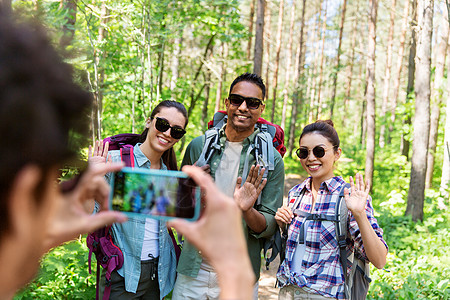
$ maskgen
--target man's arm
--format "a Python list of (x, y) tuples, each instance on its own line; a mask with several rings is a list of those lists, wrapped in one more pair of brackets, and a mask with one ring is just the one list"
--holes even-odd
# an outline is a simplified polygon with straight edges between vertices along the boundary
[(253, 165), (250, 169), (246, 180), (242, 185), (242, 177), (238, 177), (235, 189), (234, 195), (234, 199), (238, 205), (243, 215), (243, 217), (249, 227), (252, 231), (260, 233), (266, 228), (266, 221), (263, 215), (257, 211), (254, 207), (254, 205), (260, 194), (267, 182), (267, 178), (263, 180), (263, 175), (265, 170), (263, 167), (260, 171), (260, 165), (255, 166)]

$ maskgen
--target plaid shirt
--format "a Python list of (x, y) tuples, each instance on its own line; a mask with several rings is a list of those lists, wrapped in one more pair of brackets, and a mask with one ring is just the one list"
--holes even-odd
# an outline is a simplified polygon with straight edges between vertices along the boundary
[[(299, 232), (304, 218), (296, 215), (289, 226), (286, 248), (286, 257), (278, 270), (277, 277), (282, 286), (289, 285), (296, 285), (308, 292), (339, 299), (344, 299), (344, 276), (339, 258), (339, 249), (335, 231), (335, 224), (330, 221), (317, 221), (311, 220), (305, 236), (305, 253), (301, 264), (301, 274), (291, 271), (295, 250), (298, 243)], [(318, 193), (314, 213), (331, 215), (335, 213), (335, 204), (332, 200), (332, 195), (338, 193), (345, 182), (341, 177), (334, 177), (321, 184)], [(311, 176), (302, 183), (291, 189), (288, 195), (289, 205), (290, 209), (297, 209), (307, 212), (311, 212), (312, 199), (311, 188)], [(348, 224), (347, 249), (351, 252), (354, 248), (367, 260), (362, 239), (357, 222), (349, 209)], [(387, 248), (387, 244), (382, 237), (383, 232), (377, 223), (371, 201), (370, 195), (367, 200), (366, 213), (369, 221), (377, 235)], [(298, 200), (302, 197), (300, 205)]]

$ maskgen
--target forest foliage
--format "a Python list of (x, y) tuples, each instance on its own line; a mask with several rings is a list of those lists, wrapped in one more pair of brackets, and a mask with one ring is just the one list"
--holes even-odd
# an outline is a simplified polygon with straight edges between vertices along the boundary
[[(117, 1), (95, 0), (35, 0), (31, 1), (12, 1), (12, 9), (24, 19), (36, 18), (43, 22), (53, 42), (65, 59), (75, 69), (75, 81), (93, 93), (95, 104), (91, 112), (91, 134), (89, 141), (124, 132), (141, 132), (152, 108), (162, 99), (174, 99), (185, 104), (190, 114), (186, 137), (176, 145), (177, 157), (181, 159), (188, 142), (203, 132), (214, 111), (222, 108), (231, 82), (239, 73), (253, 72), (258, 3), (265, 3), (262, 76), (267, 86), (266, 108), (263, 117), (284, 127), (288, 149), (285, 159), (286, 174), (296, 173), (306, 176), (297, 159), (292, 154), (303, 126), (317, 119), (332, 119), (340, 136), (343, 155), (335, 171), (346, 179), (358, 172), (364, 173), (367, 159), (368, 110), (367, 87), (369, 51), (369, 3), (376, 4), (376, 48), (374, 52), (374, 133), (372, 196), (376, 213), (389, 247), (388, 261), (385, 270), (372, 270), (373, 280), (370, 290), (370, 299), (450, 299), (450, 286), (448, 187), (443, 186), (441, 180), (447, 167), (445, 136), (450, 112), (445, 100), (449, 98), (448, 55), (448, 13), (445, 0), (431, 1), (434, 9), (432, 32), (429, 105), (438, 109), (430, 121), (437, 120), (435, 147), (427, 150), (433, 158), (431, 181), (423, 190), (424, 198), (423, 218), (418, 219), (405, 216), (411, 179), (415, 106), (414, 73), (415, 44), (417, 25), (417, 0), (314, 0), (310, 1), (292, 0), (159, 0)], [(45, 257), (38, 278), (17, 295), (16, 299), (87, 299), (95, 296), (95, 273), (88, 275), (87, 254), (84, 237), (55, 249)]]

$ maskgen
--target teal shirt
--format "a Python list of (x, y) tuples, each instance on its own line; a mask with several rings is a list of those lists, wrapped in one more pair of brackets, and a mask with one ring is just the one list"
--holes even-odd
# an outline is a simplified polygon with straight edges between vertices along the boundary
[[(145, 219), (139, 218), (128, 217), (128, 221), (122, 224), (116, 223), (112, 225), (112, 233), (115, 243), (122, 251), (124, 255), (124, 260), (123, 267), (118, 270), (119, 275), (125, 278), (125, 288), (127, 292), (135, 293), (137, 289), (141, 272), (141, 254), (145, 230)], [(169, 293), (173, 288), (175, 282), (176, 270), (176, 257), (174, 247), (166, 226), (164, 221), (159, 221), (159, 251), (158, 274), (160, 293), (161, 299)], [(139, 147), (140, 143), (134, 147), (134, 152), (135, 166), (138, 168), (145, 168), (150, 169), (150, 162), (147, 157), (143, 154)], [(114, 162), (121, 162), (120, 151), (116, 150), (108, 152)], [(161, 170), (167, 170), (167, 168), (161, 159)], [(108, 180), (110, 174), (106, 174)]]
[[(266, 227), (264, 231), (260, 233), (253, 232), (246, 224), (245, 220), (242, 219), (244, 231), (244, 236), (246, 237), (249, 255), (257, 281), (259, 279), (261, 262), (261, 251), (263, 244), (263, 238), (268, 238), (272, 236), (276, 229), (276, 224), (274, 216), (278, 208), (282, 206), (284, 185), (284, 163), (280, 154), (274, 148), (274, 170), (268, 172), (267, 183), (261, 194), (261, 203), (254, 208), (261, 213), (265, 218), (266, 222)], [(177, 272), (190, 277), (197, 277), (202, 260), (201, 253), (194, 246), (185, 241), (179, 261)], [(193, 139), (188, 146), (181, 165), (192, 165), (197, 161), (202, 151), (205, 139), (204, 135)], [(222, 157), (225, 146), (226, 139), (224, 127), (219, 131), (220, 137), (220, 145), (221, 151), (215, 151), (210, 161), (211, 175), (215, 179), (215, 173)], [(248, 147), (252, 144), (259, 129), (243, 141), (243, 148), (241, 153), (238, 174), (244, 178), (243, 171)], [(256, 161), (252, 154), (249, 156), (249, 169)]]

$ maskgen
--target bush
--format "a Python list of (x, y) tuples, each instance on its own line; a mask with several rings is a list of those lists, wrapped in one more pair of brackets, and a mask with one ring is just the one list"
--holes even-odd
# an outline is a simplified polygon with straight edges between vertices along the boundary
[(81, 299), (95, 299), (96, 291), (96, 262), (94, 254), (92, 261), (92, 274), (89, 274), (88, 267), (88, 249), (86, 245), (85, 237), (77, 240), (67, 243), (52, 250), (42, 259), (41, 268), (36, 279), (16, 295), (13, 299)]

